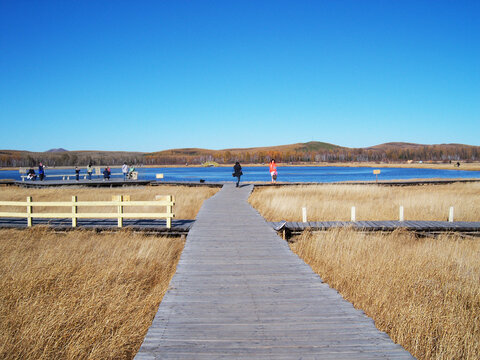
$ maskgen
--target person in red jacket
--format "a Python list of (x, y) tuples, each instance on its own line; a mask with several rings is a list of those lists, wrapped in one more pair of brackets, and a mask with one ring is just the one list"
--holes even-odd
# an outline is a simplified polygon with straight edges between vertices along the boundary
[(276, 164), (274, 159), (271, 159), (269, 167), (270, 173), (272, 179), (272, 183), (276, 183), (277, 175), (277, 169)]

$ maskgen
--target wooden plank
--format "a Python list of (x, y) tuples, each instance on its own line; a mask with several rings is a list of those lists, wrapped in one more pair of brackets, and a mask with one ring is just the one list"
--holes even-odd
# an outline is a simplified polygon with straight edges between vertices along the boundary
[(72, 196), (72, 205), (71, 203), (72, 209), (72, 227), (76, 227), (77, 225), (77, 206), (76, 204), (77, 200), (77, 196)]
[[(29, 214), (19, 213), (14, 213), (0, 212), (0, 217), (4, 217), (43, 218), (55, 219), (56, 218), (72, 218), (72, 213), (33, 213)], [(143, 218), (148, 219), (173, 218), (176, 216), (174, 214), (164, 213), (124, 213), (123, 218), (137, 219), (141, 219)], [(97, 218), (99, 219), (103, 218), (108, 219), (118, 219), (118, 213), (77, 213), (75, 218), (93, 219)], [(72, 203), (69, 204), (72, 206)]]
[(31, 227), (32, 225), (32, 216), (33, 210), (31, 205), (30, 205), (32, 201), (32, 197), (27, 197), (27, 204), (28, 202), (27, 209), (27, 223), (28, 227)]
[[(175, 201), (130, 201), (126, 202), (117, 200), (113, 201), (77, 201), (76, 204), (77, 207), (96, 207), (98, 206), (105, 207), (109, 206), (114, 207), (121, 205), (124, 206), (150, 206), (154, 207), (163, 206), (171, 206), (175, 205)], [(43, 201), (35, 202), (31, 201), (31, 206), (51, 207), (68, 207), (72, 206), (72, 201), (61, 201), (53, 202), (55, 201), (47, 202)], [(0, 206), (27, 206), (27, 202), (13, 201), (0, 201)]]

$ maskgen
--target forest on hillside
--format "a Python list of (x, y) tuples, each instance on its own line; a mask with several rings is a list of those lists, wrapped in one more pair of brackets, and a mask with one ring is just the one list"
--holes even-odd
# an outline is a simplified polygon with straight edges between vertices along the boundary
[(186, 149), (168, 150), (154, 153), (87, 151), (39, 152), (14, 151), (6, 150), (0, 151), (0, 167), (23, 167), (36, 166), (39, 162), (43, 162), (50, 166), (83, 166), (89, 163), (96, 165), (120, 165), (125, 162), (129, 164), (160, 165), (172, 165), (201, 164), (208, 161), (212, 161), (222, 164), (229, 164), (239, 161), (243, 163), (265, 163), (274, 158), (278, 163), (319, 162), (387, 162), (425, 161), (444, 162), (457, 161), (468, 162), (480, 160), (480, 147), (458, 144), (430, 145), (403, 144), (398, 145), (385, 144), (367, 148), (356, 148), (334, 147), (312, 149), (307, 146), (286, 146), (267, 148), (238, 149), (222, 150)]

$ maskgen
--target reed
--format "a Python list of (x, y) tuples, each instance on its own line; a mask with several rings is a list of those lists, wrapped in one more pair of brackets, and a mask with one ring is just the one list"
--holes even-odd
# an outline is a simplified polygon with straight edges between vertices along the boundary
[(138, 350), (151, 323), (176, 267), (184, 242), (178, 239), (144, 235), (127, 231), (100, 234), (90, 231), (78, 231), (63, 233), (56, 233), (41, 227), (26, 230), (0, 230), (0, 359), (132, 359)]
[(445, 221), (448, 217), (449, 207), (453, 206), (455, 210), (454, 221), (480, 221), (480, 183), (456, 183), (458, 184), (399, 187), (390, 187), (371, 185), (339, 185), (331, 184), (256, 188), (248, 201), (269, 221), (302, 221), (302, 207), (307, 207), (308, 221), (328, 221), (333, 220), (350, 221), (350, 208), (355, 205), (357, 220), (399, 220), (399, 206), (404, 206), (405, 220), (414, 220)]
[[(58, 187), (34, 189), (30, 188), (6, 187), (0, 187), (0, 201), (25, 201), (27, 196), (32, 196), (34, 201), (71, 201), (73, 195), (77, 195), (79, 201), (112, 201), (112, 196), (123, 195), (130, 195), (132, 200), (155, 200), (155, 195), (173, 195), (175, 199), (174, 213), (176, 219), (194, 219), (204, 201), (216, 193), (219, 189), (215, 188), (203, 187), (170, 186), (106, 188), (88, 188), (79, 186), (72, 187)], [(79, 207), (78, 212), (109, 212), (116, 211), (116, 207)], [(128, 207), (127, 212), (148, 212), (159, 211), (164, 212), (163, 208), (141, 207)], [(53, 212), (65, 212), (67, 208), (39, 207), (34, 209), (34, 211)], [(18, 208), (10, 207), (3, 209), (0, 206), (0, 211), (20, 211), (24, 212), (26, 208)]]
[(305, 233), (290, 247), (331, 286), (338, 290), (342, 296), (373, 318), (377, 327), (390, 335), (395, 342), (399, 343), (419, 359), (477, 359), (480, 351), (480, 242), (476, 239), (463, 239), (456, 235), (444, 235), (437, 238), (417, 238), (411, 233), (399, 231), (389, 234), (367, 234), (348, 229), (338, 229), (314, 234)]

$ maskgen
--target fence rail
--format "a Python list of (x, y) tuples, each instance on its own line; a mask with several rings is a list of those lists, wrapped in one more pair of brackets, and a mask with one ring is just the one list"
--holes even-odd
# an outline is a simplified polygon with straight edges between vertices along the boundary
[[(170, 195), (162, 196), (156, 196), (156, 200), (150, 201), (130, 201), (130, 195), (121, 195), (113, 197), (112, 201), (78, 201), (77, 196), (72, 196), (72, 201), (57, 201), (59, 202), (42, 201), (34, 202), (32, 197), (27, 197), (26, 201), (0, 201), (0, 206), (15, 207), (25, 207), (26, 212), (0, 212), (0, 217), (15, 218), (26, 218), (28, 227), (32, 226), (32, 219), (37, 218), (72, 218), (72, 227), (77, 227), (77, 219), (83, 219), (87, 218), (96, 219), (107, 219), (118, 218), (118, 227), (123, 227), (123, 219), (166, 219), (166, 227), (170, 229), (172, 220), (175, 216), (173, 211), (174, 201), (174, 197)], [(124, 212), (124, 207), (134, 207), (132, 206), (165, 207), (166, 211), (161, 213), (157, 212), (127, 213)], [(78, 207), (99, 207), (116, 207), (116, 212), (112, 212), (78, 213)], [(34, 207), (71, 207), (71, 212), (54, 213), (34, 212)]]

